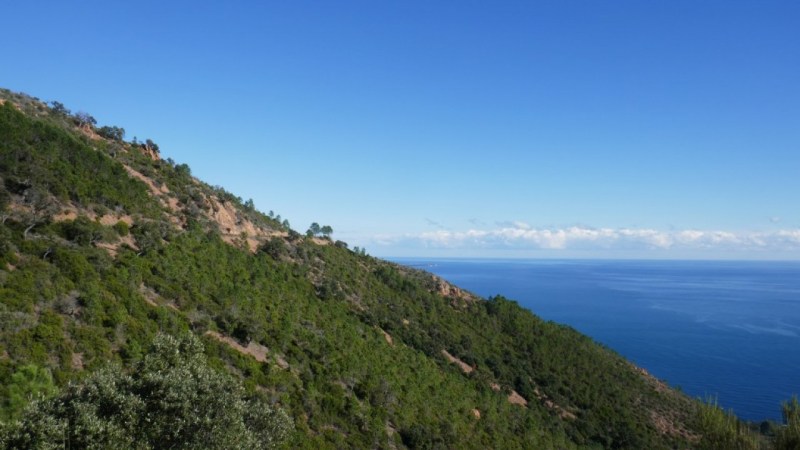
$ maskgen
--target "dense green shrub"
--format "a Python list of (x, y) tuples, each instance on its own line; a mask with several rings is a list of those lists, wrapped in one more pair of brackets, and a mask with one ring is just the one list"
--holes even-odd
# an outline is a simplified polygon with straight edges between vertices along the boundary
[(117, 222), (116, 222), (113, 227), (114, 229), (119, 235), (124, 237), (129, 235), (130, 231), (129, 224), (121, 220)]
[(125, 131), (123, 128), (115, 126), (103, 126), (97, 129), (97, 134), (105, 138), (117, 141), (121, 141), (124, 139)]
[(259, 449), (274, 448), (291, 434), (291, 420), (281, 411), (274, 408), (258, 397), (248, 397), (238, 382), (208, 366), (199, 340), (190, 334), (177, 339), (163, 334), (154, 340), (148, 355), (128, 373), (118, 366), (105, 367), (81, 383), (68, 386), (57, 397), (32, 403), (19, 421), (5, 427), (0, 442), (11, 448), (88, 448)]

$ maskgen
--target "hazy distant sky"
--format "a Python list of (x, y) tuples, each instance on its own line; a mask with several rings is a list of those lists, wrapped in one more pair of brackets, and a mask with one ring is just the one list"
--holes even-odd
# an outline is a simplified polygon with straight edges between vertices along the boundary
[(379, 256), (449, 256), (723, 258), (800, 258), (800, 2), (796, 1), (367, 1), (222, 1), (46, 2), (29, 0), (2, 3), (3, 27), (0, 86), (94, 114), (100, 124), (125, 126), (128, 138), (153, 138), (165, 156), (190, 165), (197, 176), (280, 214), (302, 233), (312, 221), (333, 226), (335, 236)]

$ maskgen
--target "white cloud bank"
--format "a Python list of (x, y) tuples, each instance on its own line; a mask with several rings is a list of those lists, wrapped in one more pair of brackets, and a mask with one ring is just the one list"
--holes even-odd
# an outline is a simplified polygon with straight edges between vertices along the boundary
[(372, 247), (437, 250), (463, 253), (480, 254), (481, 250), (492, 251), (534, 251), (557, 255), (561, 253), (579, 252), (601, 256), (607, 253), (631, 252), (667, 256), (671, 254), (691, 254), (713, 257), (716, 251), (734, 256), (738, 254), (756, 254), (764, 257), (775, 256), (800, 258), (800, 229), (792, 229), (763, 232), (733, 232), (727, 231), (677, 230), (667, 231), (643, 228), (595, 228), (580, 226), (561, 228), (534, 228), (522, 222), (500, 223), (495, 229), (471, 229), (464, 231), (435, 230), (414, 235), (376, 236), (371, 243)]

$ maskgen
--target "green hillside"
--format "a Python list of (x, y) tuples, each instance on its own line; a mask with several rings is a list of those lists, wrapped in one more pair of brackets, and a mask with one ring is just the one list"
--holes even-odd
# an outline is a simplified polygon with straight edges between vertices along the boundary
[[(123, 128), (97, 125), (90, 116), (3, 90), (0, 108), (0, 418), (5, 424), (0, 438), (6, 447), (75, 448), (80, 433), (69, 428), (84, 422), (71, 419), (102, 386), (130, 386), (116, 409), (98, 408), (91, 414), (106, 417), (125, 413), (137, 418), (150, 408), (144, 373), (183, 369), (185, 362), (156, 363), (166, 336), (175, 336), (200, 353), (191, 372), (223, 377), (208, 386), (234, 384), (242, 396), (230, 401), (287, 415), (293, 427), (281, 444), (288, 448), (715, 448), (757, 448), (760, 440), (734, 418), (686, 397), (569, 327), (544, 321), (504, 297), (481, 299), (430, 274), (377, 259), (330, 238), (329, 228), (300, 234), (278, 215), (259, 212), (251, 202), (193, 178), (189, 167), (161, 157), (156, 143), (125, 141)], [(112, 428), (122, 442), (140, 442), (137, 448), (168, 448), (166, 441), (124, 441), (139, 430), (97, 425), (97, 437)], [(246, 414), (225, 429), (263, 429)], [(56, 419), (59, 436), (24, 434), (21, 430), (47, 430)], [(178, 438), (171, 448), (193, 448)], [(229, 448), (253, 448), (244, 439)], [(263, 440), (271, 447), (285, 435)], [(213, 438), (225, 440), (239, 434), (230, 432)], [(211, 401), (197, 394), (196, 405)]]

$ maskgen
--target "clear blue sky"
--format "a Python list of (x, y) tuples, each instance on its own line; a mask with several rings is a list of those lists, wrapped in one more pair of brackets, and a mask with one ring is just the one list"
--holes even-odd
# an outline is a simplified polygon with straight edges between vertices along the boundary
[(31, 0), (0, 5), (4, 33), (0, 85), (93, 114), (101, 124), (124, 126), (128, 137), (153, 138), (166, 156), (190, 165), (195, 175), (280, 214), (303, 232), (313, 220), (334, 227), (334, 236), (381, 256), (421, 256), (729, 258), (800, 258), (800, 3), (796, 1), (558, 1), (483, 2), (471, 1), (211, 2), (203, 1), (71, 2)]

